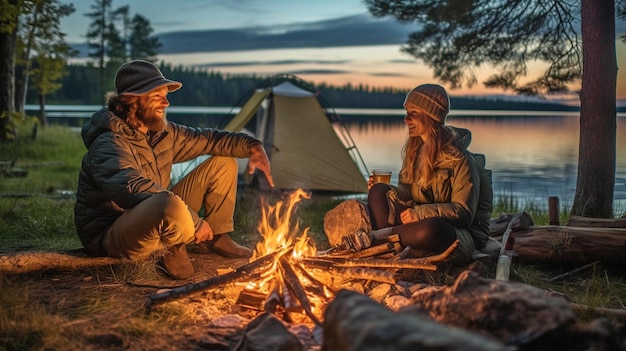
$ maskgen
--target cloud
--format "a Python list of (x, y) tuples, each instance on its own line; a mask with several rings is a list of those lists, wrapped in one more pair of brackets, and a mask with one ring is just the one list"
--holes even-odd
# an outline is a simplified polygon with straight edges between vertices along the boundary
[(214, 62), (202, 64), (197, 64), (191, 65), (198, 68), (215, 67), (234, 67), (257, 66), (274, 66), (297, 65), (302, 64), (325, 65), (338, 65), (347, 64), (351, 62), (350, 60), (299, 60), (294, 59), (290, 60), (259, 61), (218, 62)]
[(411, 31), (411, 27), (388, 19), (375, 19), (367, 15), (354, 15), (334, 19), (314, 22), (289, 24), (273, 27), (265, 26), (231, 29), (182, 31), (158, 34), (158, 38), (163, 45), (161, 53), (166, 54), (201, 52), (218, 52), (273, 49), (299, 48), (344, 47), (352, 46), (398, 44), (404, 43)]

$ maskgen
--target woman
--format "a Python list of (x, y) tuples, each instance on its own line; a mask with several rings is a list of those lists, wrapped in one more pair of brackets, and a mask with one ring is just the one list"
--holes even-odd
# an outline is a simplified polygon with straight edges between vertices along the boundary
[(445, 126), (445, 120), (449, 112), (449, 98), (444, 88), (434, 84), (425, 84), (416, 87), (407, 94), (404, 104), (406, 115), (404, 120), (408, 128), (409, 137), (402, 150), (403, 162), (397, 187), (382, 183), (373, 184), (371, 176), (369, 183), (368, 206), (370, 210), (373, 231), (369, 234), (374, 240), (383, 238), (391, 234), (398, 234), (402, 244), (410, 247), (411, 256), (423, 257), (441, 253), (459, 238), (459, 245), (456, 250), (465, 262), (470, 262), (474, 249), (483, 247), (488, 237), (488, 222), (491, 215), (492, 190), (481, 193), (481, 173), (478, 165), (467, 148), (472, 138), (469, 130)]

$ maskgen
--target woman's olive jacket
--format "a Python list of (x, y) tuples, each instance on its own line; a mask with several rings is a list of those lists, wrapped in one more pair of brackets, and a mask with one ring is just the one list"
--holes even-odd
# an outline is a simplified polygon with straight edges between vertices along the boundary
[(458, 135), (457, 146), (464, 157), (454, 160), (449, 157), (439, 157), (435, 164), (436, 179), (428, 189), (423, 189), (415, 183), (398, 183), (398, 196), (402, 201), (413, 203), (413, 208), (419, 220), (432, 217), (440, 217), (446, 219), (455, 226), (459, 243), (459, 250), (468, 260), (476, 248), (481, 249), (486, 244), (489, 233), (489, 224), (492, 208), (492, 195), (490, 172), (477, 162), (472, 153), (467, 149), (471, 141), (471, 132), (466, 129), (452, 127)]
[[(90, 254), (100, 255), (100, 245), (91, 241), (100, 237), (126, 209), (132, 208), (153, 194), (168, 191), (173, 164), (191, 160), (201, 155), (225, 156), (243, 158), (249, 157), (249, 147), (261, 141), (243, 133), (230, 132), (206, 128), (194, 128), (181, 125), (168, 121), (164, 131), (148, 135), (132, 128), (123, 120), (105, 108), (96, 113), (92, 117), (83, 127), (81, 133), (87, 151), (83, 158), (79, 175), (75, 207), (75, 224), (80, 240)], [(197, 229), (201, 220), (195, 212), (190, 211)]]

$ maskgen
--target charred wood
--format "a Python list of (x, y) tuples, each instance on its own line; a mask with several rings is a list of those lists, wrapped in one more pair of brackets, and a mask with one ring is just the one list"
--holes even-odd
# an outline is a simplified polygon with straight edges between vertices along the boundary
[(300, 303), (308, 317), (317, 325), (321, 325), (321, 323), (317, 317), (313, 314), (311, 306), (304, 288), (301, 283), (299, 278), (296, 273), (293, 269), (291, 265), (285, 257), (281, 257), (279, 260), (280, 269), (285, 283), (289, 291), (292, 292), (295, 297)]
[(160, 304), (173, 300), (179, 299), (231, 283), (245, 279), (250, 280), (256, 279), (266, 272), (276, 259), (276, 256), (282, 254), (282, 252), (274, 252), (274, 253), (264, 256), (252, 262), (240, 267), (234, 271), (195, 283), (190, 284), (175, 288), (156, 294), (150, 295), (146, 303), (146, 307), (149, 311), (151, 307)]

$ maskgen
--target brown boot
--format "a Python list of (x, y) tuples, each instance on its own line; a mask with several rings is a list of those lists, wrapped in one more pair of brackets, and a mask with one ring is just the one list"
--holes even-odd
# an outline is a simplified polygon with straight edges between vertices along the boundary
[(192, 264), (188, 256), (186, 246), (185, 244), (180, 244), (168, 248), (160, 263), (168, 275), (175, 279), (184, 280), (192, 277), (195, 272)]
[(213, 239), (204, 243), (209, 252), (213, 252), (225, 257), (232, 258), (247, 258), (252, 257), (252, 250), (246, 247), (240, 245), (233, 241), (231, 237), (227, 234), (220, 234), (215, 236)]

